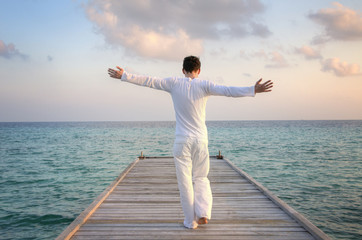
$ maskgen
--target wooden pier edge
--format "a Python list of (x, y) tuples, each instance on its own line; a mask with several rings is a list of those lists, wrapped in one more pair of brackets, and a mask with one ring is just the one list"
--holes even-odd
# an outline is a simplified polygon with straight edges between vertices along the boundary
[(258, 182), (248, 174), (244, 171), (240, 169), (236, 166), (229, 160), (225, 158), (222, 159), (225, 161), (236, 171), (251, 183), (254, 185), (272, 201), (278, 206), (282, 209), (291, 217), (307, 230), (315, 239), (320, 240), (330, 240), (331, 238), (322, 231), (301, 214), (295, 210), (275, 195), (269, 190)]
[[(307, 230), (315, 239), (324, 240), (330, 240), (331, 238), (322, 231), (301, 214), (288, 205), (283, 201), (276, 196), (269, 190), (263, 186), (259, 183), (253, 178), (245, 172), (236, 166), (229, 160), (225, 158), (224, 159), (219, 152), (219, 156), (210, 156), (210, 158), (222, 159), (234, 170), (252, 184), (268, 198), (299, 224)], [(135, 166), (139, 161), (143, 159), (154, 158), (173, 158), (164, 156), (160, 157), (147, 157), (142, 155), (137, 158), (111, 183), (90, 205), (55, 239), (57, 240), (70, 239), (91, 216), (105, 200), (113, 191), (116, 187), (126, 176)]]
[(141, 158), (136, 158), (111, 184), (85, 209), (55, 240), (66, 240), (70, 239), (87, 220), (96, 210), (111, 193), (115, 188), (123, 179), (128, 173), (137, 163), (140, 159)]

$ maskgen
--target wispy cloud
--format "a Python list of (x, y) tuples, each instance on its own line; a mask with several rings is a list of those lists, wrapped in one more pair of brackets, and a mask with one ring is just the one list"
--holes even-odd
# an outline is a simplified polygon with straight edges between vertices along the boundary
[(223, 56), (227, 54), (227, 50), (225, 48), (221, 47), (221, 48), (214, 49), (210, 51), (210, 54), (213, 56)]
[(309, 46), (303, 46), (299, 48), (297, 48), (296, 47), (295, 52), (304, 56), (307, 60), (319, 59), (323, 58), (322, 57), (319, 51), (316, 50)]
[(280, 53), (276, 51), (270, 53), (269, 58), (270, 63), (265, 66), (265, 67), (270, 68), (280, 68), (289, 67), (289, 65), (287, 61), (284, 56)]
[(22, 53), (17, 49), (16, 48), (14, 44), (12, 43), (7, 44), (0, 40), (0, 57), (7, 58), (5, 59), (10, 59), (15, 57), (19, 57), (25, 60), (29, 57), (28, 56)]
[(343, 62), (338, 58), (337, 57), (326, 59), (324, 59), (320, 52), (308, 46), (304, 46), (299, 48), (295, 48), (295, 52), (302, 55), (308, 60), (314, 60), (319, 59), (320, 61), (321, 66), (321, 70), (325, 72), (331, 72), (335, 74), (336, 76), (341, 77), (353, 76), (357, 75), (361, 75), (360, 69), (359, 65), (355, 63), (351, 63)]
[(317, 36), (312, 42), (316, 44), (325, 42), (331, 39), (344, 40), (362, 40), (362, 17), (361, 13), (354, 10), (346, 7), (339, 3), (333, 2), (334, 8), (330, 8), (322, 9), (315, 13), (311, 13), (308, 15), (310, 19), (323, 26), (325, 31), (324, 35)]
[(173, 60), (178, 60), (186, 54), (200, 55), (203, 50), (203, 41), (207, 39), (218, 39), (227, 37), (234, 38), (240, 38), (253, 35), (264, 38), (272, 34), (266, 26), (255, 17), (265, 12), (265, 7), (259, 0), (227, 1), (222, 0), (174, 1), (148, 0), (150, 1), (135, 0), (131, 1), (107, 1), (95, 0), (88, 3), (85, 7), (88, 18), (95, 24), (96, 31), (103, 35), (107, 43), (116, 46), (122, 46), (127, 50), (140, 56)]
[(240, 56), (241, 57), (247, 60), (253, 59), (254, 58), (258, 58), (264, 60), (266, 63), (265, 67), (268, 68), (283, 68), (288, 67), (290, 66), (288, 62), (282, 53), (275, 51), (267, 52), (263, 50), (256, 51), (249, 53), (244, 52), (246, 51), (241, 50), (239, 54)]
[(49, 62), (53, 61), (53, 57), (49, 55), (47, 57), (47, 61)]
[(340, 77), (351, 76), (357, 75), (361, 75), (361, 73), (359, 65), (354, 63), (350, 64), (346, 62), (342, 62), (339, 58), (332, 58), (322, 61), (322, 71), (327, 71), (325, 72), (332, 71), (336, 76)]

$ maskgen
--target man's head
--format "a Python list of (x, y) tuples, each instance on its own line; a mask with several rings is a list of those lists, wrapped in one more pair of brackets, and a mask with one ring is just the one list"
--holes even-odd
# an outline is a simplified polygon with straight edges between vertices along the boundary
[(189, 57), (185, 57), (183, 63), (183, 71), (184, 73), (188, 73), (199, 72), (199, 71), (201, 67), (201, 63), (198, 57), (192, 56), (187, 56)]

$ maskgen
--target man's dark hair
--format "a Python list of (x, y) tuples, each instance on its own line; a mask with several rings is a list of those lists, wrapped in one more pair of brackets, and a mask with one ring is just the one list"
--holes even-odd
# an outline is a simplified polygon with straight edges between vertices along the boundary
[(183, 63), (183, 69), (187, 72), (191, 73), (191, 72), (199, 70), (201, 67), (201, 63), (198, 57), (192, 56), (187, 56), (189, 57), (185, 57)]

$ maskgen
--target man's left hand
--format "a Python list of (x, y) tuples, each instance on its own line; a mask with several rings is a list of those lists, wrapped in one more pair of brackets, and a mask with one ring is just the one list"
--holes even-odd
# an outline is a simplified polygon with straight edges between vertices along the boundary
[(265, 83), (261, 83), (262, 79), (260, 79), (256, 82), (255, 87), (255, 93), (257, 93), (270, 92), (272, 87), (273, 87), (273, 82), (270, 80), (266, 81)]

